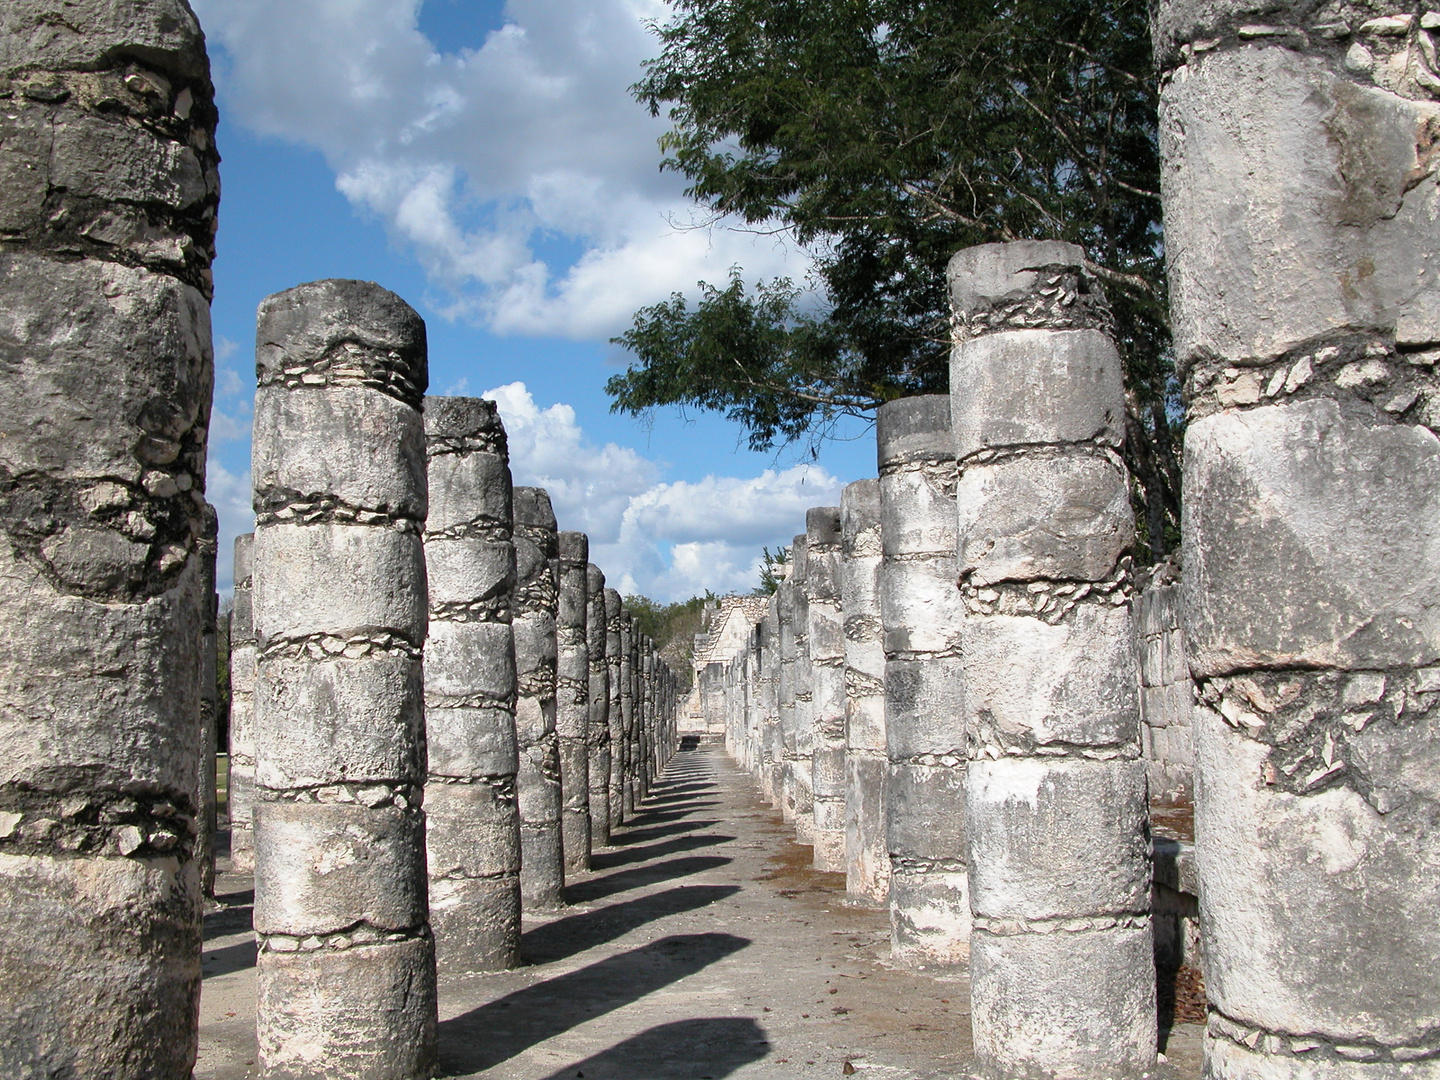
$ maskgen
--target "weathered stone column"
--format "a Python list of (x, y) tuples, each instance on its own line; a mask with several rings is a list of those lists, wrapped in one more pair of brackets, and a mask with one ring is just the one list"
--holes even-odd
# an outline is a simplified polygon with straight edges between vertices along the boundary
[(883, 906), (888, 900), (890, 867), (886, 836), (885, 794), (887, 765), (885, 726), (885, 659), (880, 606), (880, 578), (882, 557), (880, 488), (878, 479), (864, 479), (844, 487), (841, 504), (842, 546), (841, 585), (845, 656), (846, 724), (846, 856), (847, 894), (855, 900)]
[(886, 791), (887, 841), (891, 865), (889, 900), (894, 958), (910, 965), (963, 965), (968, 961), (971, 919), (966, 872), (964, 672), (960, 648), (963, 611), (956, 585), (955, 462), (948, 395), (904, 398), (884, 405), (876, 413), (882, 541), (881, 608), (885, 657), (885, 724), (888, 760)]
[(439, 970), (454, 973), (501, 970), (518, 965), (521, 926), (520, 833), (516, 785), (518, 763), (515, 724), (516, 681), (512, 623), (515, 586), (512, 493), (506, 437), (495, 403), (475, 397), (429, 397), (424, 401), (429, 501), (425, 546), (429, 591), (429, 637), (424, 668), (429, 769), (425, 795), (431, 916)]
[(254, 697), (256, 658), (252, 602), (253, 532), (235, 537), (233, 560), (234, 593), (230, 621), (230, 673), (229, 762), (227, 796), (232, 871), (249, 874), (254, 868), (253, 815), (255, 774)]
[(607, 726), (610, 752), (607, 791), (609, 806), (609, 819), (612, 829), (624, 821), (625, 750), (622, 700), (622, 599), (616, 589), (606, 588), (603, 595), (606, 624), (606, 658), (608, 685)]
[(1176, 355), (1187, 401), (1182, 602), (1190, 670), (1196, 681), (1196, 847), (1208, 996), (1207, 1076), (1271, 1080), (1440, 1076), (1440, 828), (1440, 617), (1440, 441), (1440, 399), (1435, 366), (1440, 356), (1440, 201), (1436, 165), (1439, 14), (1433, 4), (1308, 7), (1296, 3), (1208, 8), (1171, 1), (1157, 11), (1155, 49), (1162, 71), (1162, 175)]
[(840, 508), (823, 507), (807, 510), (807, 629), (812, 691), (811, 712), (814, 867), (820, 871), (845, 873), (845, 644), (840, 599)]
[(589, 870), (591, 835), (589, 777), (589, 650), (587, 640), (588, 595), (587, 588), (588, 538), (583, 532), (561, 531), (558, 538), (560, 580), (557, 625), (558, 660), (556, 728), (560, 753), (563, 810), (562, 839), (566, 874), (577, 874)]
[(639, 784), (637, 794), (640, 801), (648, 796), (650, 784), (654, 776), (653, 727), (655, 718), (654, 677), (654, 658), (653, 643), (647, 635), (641, 635), (639, 655), (639, 684), (637, 688), (637, 712), (636, 757), (639, 764), (638, 775)]
[(763, 735), (765, 719), (764, 689), (767, 673), (763, 667), (761, 622), (756, 622), (751, 628), (747, 639), (746, 652), (748, 676), (746, 687), (746, 712), (744, 720), (745, 732), (746, 769), (758, 783), (762, 783)]
[(556, 521), (548, 494), (541, 488), (517, 487), (513, 492), (516, 593), (513, 628), (517, 676), (516, 728), (518, 752), (517, 790), (521, 835), (521, 893), (526, 908), (546, 909), (563, 906), (562, 804), (560, 758), (556, 729), (556, 701), (558, 584), (552, 563), (558, 558)]
[(205, 466), (213, 371), (209, 303), (217, 190), (213, 95), (201, 29), (180, 0), (120, 5), (7, 0), (0, 8), (0, 237), (0, 529), (0, 898), (0, 1076), (188, 1078), (195, 1060), (200, 968), (200, 880), (196, 849), (202, 630), (207, 620)]
[(1193, 735), (1194, 687), (1184, 655), (1184, 638), (1180, 622), (1180, 585), (1174, 564), (1166, 563), (1151, 569), (1142, 588), (1139, 582), (1133, 600), (1135, 634), (1140, 673), (1140, 707), (1142, 744), (1151, 803), (1193, 804), (1194, 768), (1194, 740)]
[(795, 632), (795, 595), (793, 550), (792, 558), (776, 594), (779, 668), (778, 681), (778, 709), (781, 756), (777, 770), (778, 778), (776, 793), (783, 821), (793, 823), (795, 819), (794, 767), (797, 723), (796, 702), (797, 658)]
[(257, 316), (257, 376), (252, 473), (257, 518), (254, 545), (254, 618), (257, 643), (254, 927), (258, 937), (256, 1025), (261, 1072), (276, 1077), (428, 1078), (434, 1061), (437, 1010), (433, 943), (428, 924), (423, 787), (426, 771), (422, 653), (428, 623), (422, 532), (428, 507), (421, 408), (427, 375), (425, 323), (402, 299), (370, 282), (328, 280), (306, 284), (262, 300)]
[(965, 248), (950, 261), (949, 280), (957, 330), (951, 373), (954, 442), (960, 471), (957, 494), (959, 575), (965, 606), (965, 716), (970, 748), (967, 809), (971, 903), (975, 921), (971, 944), (972, 1020), (977, 1066), (985, 1077), (1084, 1077), (1107, 1080), (1139, 1075), (1155, 1064), (1155, 973), (1152, 951), (1145, 767), (1139, 759), (1138, 675), (1129, 605), (1134, 527), (1123, 448), (1125, 407), (1120, 358), (1108, 334), (1109, 312), (1077, 246), (1056, 242), (1021, 242)]
[(781, 672), (779, 589), (770, 596), (760, 628), (762, 707), (764, 711), (761, 734), (761, 774), (762, 792), (773, 807), (780, 808), (783, 794), (784, 740), (780, 711)]
[(635, 695), (637, 642), (634, 623), (629, 611), (621, 607), (621, 701), (623, 736), (621, 743), (623, 748), (622, 815), (627, 820), (633, 819), (637, 807), (635, 774), (636, 768), (634, 738), (636, 711)]
[(609, 733), (609, 673), (607, 655), (607, 626), (604, 573), (592, 562), (587, 567), (587, 600), (586, 633), (588, 656), (589, 702), (588, 751), (591, 847), (608, 847), (611, 823), (609, 783), (612, 752)]
[(206, 597), (201, 635), (201, 675), (199, 709), (201, 744), (197, 762), (195, 798), (197, 808), (195, 858), (199, 867), (202, 895), (213, 898), (216, 872), (217, 788), (218, 721), (219, 694), (218, 675), (218, 615), (219, 599), (216, 587), (218, 544), (218, 516), (213, 506), (207, 504), (202, 511), (203, 526), (196, 540), (196, 552), (201, 560), (204, 581), (202, 587)]
[(795, 731), (791, 762), (791, 796), (797, 842), (804, 844), (814, 844), (813, 775), (813, 753), (814, 741), (812, 723), (814, 692), (809, 652), (808, 575), (808, 537), (802, 533), (792, 540), (792, 563), (794, 638), (793, 673), (794, 715)]

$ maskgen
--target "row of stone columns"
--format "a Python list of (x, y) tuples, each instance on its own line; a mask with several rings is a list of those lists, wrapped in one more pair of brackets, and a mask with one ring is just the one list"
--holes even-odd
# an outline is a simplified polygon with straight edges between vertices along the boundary
[[(424, 323), (401, 299), (368, 282), (322, 281), (268, 298), (259, 310), (254, 474), (257, 530), (237, 544), (242, 560), (232, 630), (232, 669), (236, 702), (254, 701), (253, 788), (232, 787), (232, 821), (254, 821), (255, 925), (260, 941), (257, 1021), (262, 1065), (268, 1075), (427, 1076), (433, 1064), (437, 973), (491, 972), (518, 964), (522, 908), (558, 908), (566, 878), (589, 869), (590, 852), (636, 809), (675, 745), (675, 680), (588, 556), (585, 534), (558, 532), (549, 497), (541, 488), (512, 488), (504, 430), (493, 402), (427, 396)], [(232, 749), (239, 766), (250, 729), (232, 725)], [(259, 658), (248, 682), (247, 649)]]

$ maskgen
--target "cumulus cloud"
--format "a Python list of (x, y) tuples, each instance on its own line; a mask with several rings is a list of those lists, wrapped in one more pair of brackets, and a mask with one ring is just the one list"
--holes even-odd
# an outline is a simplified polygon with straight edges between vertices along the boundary
[(757, 584), (762, 547), (779, 548), (804, 529), (805, 511), (812, 506), (838, 504), (841, 481), (819, 466), (798, 465), (784, 470), (769, 469), (752, 478), (709, 475), (697, 481), (660, 482), (660, 466), (633, 450), (610, 443), (598, 447), (587, 438), (569, 405), (539, 406), (523, 382), (492, 389), (481, 396), (496, 401), (507, 430), (512, 471), (517, 485), (543, 487), (549, 490), (561, 528), (585, 531), (591, 540), (591, 559), (605, 571), (608, 583), (623, 593), (641, 593), (666, 602), (706, 592), (745, 592)]
[(233, 473), (212, 457), (207, 464), (206, 499), (216, 507), (219, 520), (221, 542), (217, 554), (217, 589), (223, 594), (233, 589), (233, 541), (236, 536), (254, 530), (251, 475), (248, 469), (241, 473)]
[[(749, 276), (804, 276), (808, 261), (772, 237), (719, 229), (676, 229), (671, 222), (689, 220), (694, 210), (682, 194), (683, 178), (658, 170), (657, 138), (666, 128), (628, 93), (659, 44), (645, 23), (668, 15), (664, 0), (507, 0), (504, 24), (476, 48), (442, 54), (419, 29), (420, 0), (196, 0), (210, 39), (224, 50), (216, 69), (228, 114), (255, 131), (320, 149), (337, 175), (337, 187), (356, 207), (379, 216), (451, 298), (446, 313), (468, 317), (501, 332), (593, 337), (624, 328), (634, 310), (703, 279), (720, 280), (731, 265), (743, 265)], [(539, 254), (556, 237), (575, 247), (564, 256)]]

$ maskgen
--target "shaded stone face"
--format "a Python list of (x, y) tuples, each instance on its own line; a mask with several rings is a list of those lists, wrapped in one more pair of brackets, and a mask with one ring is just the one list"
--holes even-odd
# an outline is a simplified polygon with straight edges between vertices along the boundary
[(1423, 687), (1434, 684), (1437, 637), (1433, 618), (1437, 549), (1432, 533), (1440, 295), (1435, 252), (1440, 195), (1431, 148), (1436, 114), (1436, 10), (1372, 4), (1282, 5), (1255, 19), (1249, 3), (1164, 3), (1156, 11), (1155, 48), (1162, 60), (1161, 143), (1170, 287), (1187, 407), (1182, 603), (1185, 642), (1198, 705), (1194, 714), (1196, 839), (1209, 1013), (1206, 1072), (1218, 1079), (1424, 1075), (1437, 1056), (1432, 999), (1411, 980), (1440, 963), (1440, 934), (1413, 906), (1433, 903), (1437, 849), (1435, 817), (1433, 710)]
[[(434, 942), (429, 925), (423, 799), (426, 770), (423, 653), (428, 617), (423, 541), (427, 500), (424, 433), (418, 398), (425, 386), (423, 322), (401, 299), (369, 282), (324, 281), (298, 287), (262, 302), (257, 318), (258, 387), (254, 441), (257, 523), (254, 550), (254, 616), (258, 655), (256, 695), (255, 926), (259, 938), (257, 1032), (263, 1069), (278, 1076), (309, 1072), (323, 1058), (325, 1076), (428, 1077), (434, 1064), (436, 1022)], [(363, 463), (355, 475), (338, 473), (328, 462)], [(395, 979), (406, 979), (407, 993), (396, 995)], [(386, 1007), (357, 1011), (357, 1000)]]
[(884, 727), (887, 749), (885, 800), (890, 871), (889, 890), (893, 957), (905, 964), (959, 965), (966, 962), (971, 924), (965, 870), (964, 787), (965, 760), (964, 669), (960, 659), (961, 602), (956, 587), (955, 461), (947, 397), (935, 395), (902, 399), (883, 406), (877, 413), (881, 562), (878, 590), (884, 659)]
[[(971, 941), (972, 1017), (978, 1071), (989, 1077), (1141, 1076), (1155, 1061), (1155, 983), (1149, 915), (1151, 887), (1145, 766), (1140, 761), (1136, 658), (1131, 627), (1129, 550), (1133, 537), (1128, 475), (1121, 457), (1124, 405), (1119, 355), (1103, 330), (1109, 315), (1077, 247), (1022, 242), (961, 252), (950, 262), (951, 289), (959, 331), (951, 360), (959, 459), (957, 497), (959, 594), (964, 603), (963, 641), (968, 767), (965, 801), (967, 865), (974, 929)], [(919, 714), (934, 708), (922, 691), (915, 694)]]
[(563, 904), (561, 764), (556, 729), (558, 577), (558, 538), (555, 518), (548, 495), (542, 488), (514, 488), (513, 498), (516, 593), (513, 630), (517, 675), (516, 725), (518, 752), (517, 792), (522, 844), (521, 876), (522, 896), (527, 907), (552, 908)]
[(807, 623), (811, 692), (810, 724), (812, 741), (811, 781), (814, 822), (814, 864), (817, 869), (837, 873), (845, 871), (845, 650), (840, 588), (841, 542), (840, 507), (821, 507), (807, 511), (806, 559)]
[(587, 581), (588, 539), (584, 533), (565, 531), (558, 533), (558, 569), (556, 729), (559, 747), (563, 808), (562, 841), (566, 873), (577, 874), (589, 869), (590, 854), (589, 731), (589, 657), (587, 637)]
[(491, 971), (518, 965), (521, 923), (519, 814), (516, 787), (518, 756), (515, 728), (516, 675), (512, 629), (515, 583), (512, 494), (505, 433), (494, 403), (474, 398), (426, 397), (425, 428), (430, 510), (426, 525), (425, 549), (430, 615), (425, 668), (425, 711), (429, 764), (425, 796), (431, 922), (441, 972)]
[(253, 812), (255, 773), (254, 698), (256, 662), (252, 596), (253, 532), (236, 537), (234, 548), (234, 597), (230, 620), (230, 662), (229, 771), (227, 801), (230, 820), (232, 869), (247, 874), (254, 869)]
[(610, 781), (611, 749), (609, 720), (610, 698), (610, 679), (608, 657), (609, 636), (605, 592), (605, 576), (598, 566), (590, 562), (586, 568), (586, 631), (589, 691), (587, 736), (589, 780), (588, 784), (591, 833), (590, 846), (608, 846), (611, 821)]
[(841, 589), (845, 663), (846, 799), (846, 866), (848, 895), (858, 900), (875, 904), (887, 903), (890, 867), (886, 838), (886, 799), (885, 662), (880, 604), (881, 540), (881, 504), (879, 480), (869, 479), (846, 485), (841, 499)]
[(6, 914), (0, 933), (0, 1074), (18, 1076), (188, 1078), (196, 1056), (201, 894), (211, 861), (215, 703), (214, 516), (203, 497), (213, 371), (209, 303), (218, 184), (213, 91), (200, 27), (184, 2), (66, 4), (16, 0), (0, 10), (0, 82), (7, 90), (0, 126), (0, 358), (3, 443), (0, 447), (0, 582), (6, 643), (0, 667), (0, 906)]

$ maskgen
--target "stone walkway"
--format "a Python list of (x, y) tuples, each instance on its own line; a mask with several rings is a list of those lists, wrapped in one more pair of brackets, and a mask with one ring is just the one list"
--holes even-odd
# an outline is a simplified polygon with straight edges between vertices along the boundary
[[(677, 753), (634, 823), (616, 832), (614, 847), (595, 853), (593, 872), (567, 886), (570, 908), (549, 919), (527, 917), (523, 948), (526, 966), (512, 972), (441, 982), (440, 1076), (501, 1080), (702, 1080), (853, 1076), (931, 1078), (963, 1076), (969, 1052), (968, 980), (889, 967), (886, 914), (845, 905), (843, 876), (809, 870), (810, 849), (794, 844), (792, 834), (718, 747), (708, 745)], [(225, 875), (218, 909), (207, 917), (198, 1080), (234, 1080), (255, 1075), (253, 1028), (254, 947), (249, 934), (250, 879)], [(1175, 1079), (1199, 1077), (1199, 1027), (1179, 1025), (1166, 1045), (1170, 1062), (1154, 1075)]]

